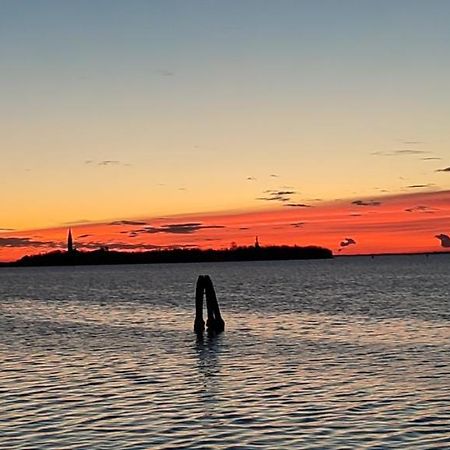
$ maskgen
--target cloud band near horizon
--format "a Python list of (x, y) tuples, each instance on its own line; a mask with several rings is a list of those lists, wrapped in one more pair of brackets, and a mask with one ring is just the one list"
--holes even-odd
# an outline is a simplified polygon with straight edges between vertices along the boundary
[[(344, 200), (318, 205), (312, 208), (278, 208), (261, 211), (188, 215), (162, 218), (132, 218), (71, 226), (77, 248), (89, 250), (102, 246), (120, 250), (144, 250), (179, 247), (219, 248), (229, 247), (232, 242), (242, 245), (252, 245), (257, 234), (262, 245), (321, 245), (336, 251), (341, 248), (344, 237), (348, 236), (359, 245), (345, 245), (347, 254), (398, 252), (437, 251), (449, 248), (435, 237), (450, 234), (450, 191), (417, 193), (366, 199)], [(15, 260), (24, 255), (64, 248), (67, 230), (67, 226), (48, 229), (0, 232), (0, 261)]]

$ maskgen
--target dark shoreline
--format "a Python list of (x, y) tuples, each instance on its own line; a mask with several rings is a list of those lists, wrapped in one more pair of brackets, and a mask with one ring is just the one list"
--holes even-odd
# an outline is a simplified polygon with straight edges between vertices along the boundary
[(220, 250), (179, 249), (165, 250), (156, 250), (140, 252), (107, 251), (102, 249), (88, 252), (78, 251), (56, 251), (37, 255), (25, 256), (17, 261), (12, 262), (0, 263), (0, 267), (21, 267), (54, 266), (95, 265), (140, 264), (211, 262), (255, 261), (276, 260), (294, 260), (327, 259), (333, 258), (333, 252), (326, 248), (315, 246), (300, 247), (296, 246), (271, 246), (269, 247), (242, 247)]
[[(141, 256), (152, 253), (191, 252), (194, 250), (174, 250), (158, 252), (153, 251), (147, 252), (107, 252), (108, 256), (113, 255), (113, 258), (99, 258), (95, 255), (107, 253), (102, 251), (82, 252), (76, 252), (77, 255), (83, 255), (83, 258), (72, 257), (65, 252), (54, 252), (24, 257), (17, 261), (7, 262), (0, 262), (0, 267), (23, 267), (58, 266), (103, 265), (118, 265), (149, 264), (184, 263), (258, 261), (298, 260), (365, 257), (374, 259), (378, 257), (395, 256), (423, 256), (450, 255), (450, 251), (400, 253), (348, 254), (334, 254), (328, 249), (314, 246), (302, 247), (291, 247), (283, 246), (281, 247), (266, 247), (269, 249), (283, 249), (287, 248), (300, 250), (309, 249), (316, 249), (328, 251), (331, 253), (315, 255), (302, 254), (290, 255), (282, 254), (274, 255), (266, 252), (255, 254), (228, 255), (224, 258), (218, 257), (217, 253), (230, 253), (236, 250), (195, 250), (202, 253), (202, 257), (173, 259), (167, 258), (153, 258), (149, 260)], [(85, 259), (85, 255), (89, 255), (89, 257)], [(121, 256), (117, 259), (115, 255)], [(139, 257), (134, 258), (135, 254)], [(58, 257), (54, 258), (57, 253)]]

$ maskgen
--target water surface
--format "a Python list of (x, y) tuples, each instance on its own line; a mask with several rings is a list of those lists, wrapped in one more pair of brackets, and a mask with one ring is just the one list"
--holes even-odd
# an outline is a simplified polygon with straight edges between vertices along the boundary
[[(223, 449), (450, 448), (450, 276), (449, 255), (336, 259), (319, 261), (259, 262), (50, 268), (7, 268), (0, 271), (0, 448), (9, 449)], [(216, 338), (197, 339), (193, 333), (195, 277), (205, 273), (212, 275), (226, 323), (226, 332)]]

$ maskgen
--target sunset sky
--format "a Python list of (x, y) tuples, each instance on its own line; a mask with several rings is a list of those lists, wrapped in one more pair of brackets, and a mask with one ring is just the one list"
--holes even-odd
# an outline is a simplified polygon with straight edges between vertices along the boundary
[(0, 261), (65, 247), (67, 228), (71, 226), (77, 248), (89, 250), (105, 244), (111, 249), (134, 250), (179, 246), (213, 248), (252, 244), (257, 234), (262, 245), (277, 244), (324, 245), (341, 254), (450, 250), (450, 2), (446, 0), (272, 0), (128, 0), (26, 1), (0, 0), (0, 143), (2, 166), (0, 181)]

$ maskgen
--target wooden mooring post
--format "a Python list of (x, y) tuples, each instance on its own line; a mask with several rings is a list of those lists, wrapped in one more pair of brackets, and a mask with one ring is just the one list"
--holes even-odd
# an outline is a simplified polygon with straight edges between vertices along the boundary
[(203, 299), (206, 295), (207, 318), (206, 327), (209, 334), (217, 334), (224, 331), (225, 325), (223, 318), (221, 316), (220, 310), (215, 290), (211, 278), (207, 275), (200, 275), (197, 280), (196, 289), (196, 301), (195, 305), (196, 309), (196, 314), (194, 324), (194, 332), (201, 336), (205, 330), (205, 323), (203, 317)]

